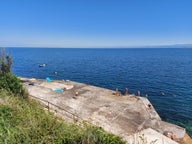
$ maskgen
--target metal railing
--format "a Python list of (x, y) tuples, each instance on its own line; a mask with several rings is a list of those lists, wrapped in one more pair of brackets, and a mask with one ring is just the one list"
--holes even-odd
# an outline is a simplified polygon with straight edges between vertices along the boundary
[[(70, 112), (70, 111), (65, 109), (62, 107), (52, 103), (47, 100), (37, 97), (30, 95), (28, 95), (32, 98), (38, 100), (39, 103), (40, 101), (41, 105), (42, 105), (46, 108), (47, 108), (50, 113), (50, 110), (54, 110), (57, 114), (58, 110), (56, 109), (58, 109), (65, 112), (66, 113), (68, 113), (66, 114), (64, 114), (60, 112), (58, 113), (60, 113), (63, 115), (68, 117), (69, 118), (73, 119), (74, 121), (74, 119), (79, 120), (84, 120), (78, 116), (79, 115), (72, 113), (74, 112)], [(72, 117), (68, 116), (71, 115), (72, 115)], [(68, 114), (69, 114), (70, 115), (66, 115)]]

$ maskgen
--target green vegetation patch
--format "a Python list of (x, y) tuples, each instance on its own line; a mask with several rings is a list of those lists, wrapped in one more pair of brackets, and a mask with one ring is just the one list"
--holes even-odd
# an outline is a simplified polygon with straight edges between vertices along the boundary
[(10, 73), (6, 73), (4, 74), (0, 72), (0, 88), (3, 89), (4, 89), (13, 94), (16, 96), (22, 97), (23, 98), (27, 98), (28, 96), (24, 88), (23, 88), (21, 83), (19, 79), (15, 76)]
[(83, 124), (79, 126), (75, 124), (71, 124), (67, 123), (60, 119), (53, 116), (53, 114), (46, 112), (41, 105), (39, 105), (36, 101), (27, 99), (22, 99), (18, 97), (11, 96), (7, 91), (1, 89), (0, 92), (0, 143), (7, 144), (31, 143), (34, 144), (42, 143), (47, 144), (51, 143), (58, 144), (126, 144), (120, 138), (114, 135), (107, 133), (101, 128)]

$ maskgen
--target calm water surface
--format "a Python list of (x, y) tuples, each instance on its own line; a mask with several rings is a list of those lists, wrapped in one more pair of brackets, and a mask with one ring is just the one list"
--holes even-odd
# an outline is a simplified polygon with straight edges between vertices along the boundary
[[(45, 79), (47, 76), (53, 79), (69, 79), (75, 81), (111, 89), (117, 88), (123, 92), (128, 86), (130, 93), (135, 93), (139, 90), (142, 96), (148, 95), (149, 100), (151, 101), (163, 120), (174, 123), (187, 128), (188, 132), (192, 135), (192, 49), (51, 49), (43, 48), (39, 49), (27, 48), (10, 48), (6, 50), (13, 58), (13, 73), (19, 76), (39, 78)], [(43, 63), (47, 64), (46, 67), (39, 68), (38, 66)], [(58, 72), (57, 76), (54, 72)], [(161, 95), (163, 91), (165, 95)]]

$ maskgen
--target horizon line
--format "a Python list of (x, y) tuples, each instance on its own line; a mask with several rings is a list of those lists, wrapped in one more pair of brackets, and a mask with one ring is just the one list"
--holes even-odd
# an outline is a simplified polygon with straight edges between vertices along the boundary
[(94, 49), (99, 48), (97, 49), (108, 48), (115, 48), (113, 49), (119, 48), (123, 48), (121, 49), (126, 48), (124, 49), (129, 48), (192, 48), (192, 44), (172, 44), (168, 45), (151, 45), (135, 46), (107, 46), (99, 47), (95, 47), (89, 46), (91, 47), (84, 46), (86, 47), (74, 47), (58, 46), (0, 46), (0, 48), (63, 48), (68, 49), (70, 48), (75, 49), (79, 48), (86, 49)]

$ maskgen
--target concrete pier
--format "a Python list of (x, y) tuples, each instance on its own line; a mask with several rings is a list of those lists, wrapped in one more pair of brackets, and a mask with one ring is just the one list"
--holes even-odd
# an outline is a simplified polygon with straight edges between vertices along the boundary
[[(184, 128), (162, 121), (160, 117), (151, 104), (147, 98), (131, 95), (130, 94), (123, 96), (117, 96), (115, 91), (84, 84), (70, 81), (55, 81), (47, 82), (44, 80), (40, 80), (24, 78), (20, 78), (31, 96), (53, 111), (57, 114), (62, 116), (66, 121), (73, 121), (74, 119), (78, 121), (86, 121), (91, 124), (101, 127), (105, 130), (121, 137), (126, 141), (130, 141), (131, 137), (130, 136), (142, 131), (149, 128), (156, 133), (164, 138), (163, 134), (167, 131), (171, 131), (174, 135), (174, 139), (177, 140), (182, 139), (186, 133)], [(56, 89), (62, 89), (65, 90), (61, 93), (55, 92)], [(167, 143), (173, 144), (177, 143), (170, 139), (169, 139)], [(166, 144), (166, 138), (165, 141)], [(170, 142), (173, 141), (173, 143)]]

